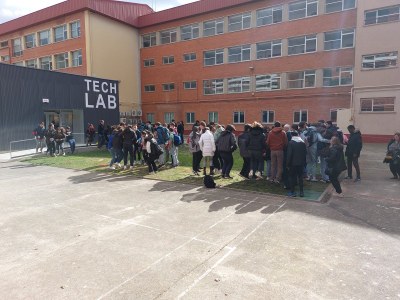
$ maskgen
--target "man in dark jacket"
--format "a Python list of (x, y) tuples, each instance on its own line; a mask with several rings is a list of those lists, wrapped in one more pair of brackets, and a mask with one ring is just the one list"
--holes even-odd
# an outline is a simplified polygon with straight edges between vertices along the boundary
[(254, 122), (250, 131), (250, 135), (248, 147), (249, 152), (250, 156), (250, 171), (248, 175), (250, 179), (254, 177), (252, 176), (256, 176), (257, 180), (262, 178), (261, 173), (263, 170), (264, 165), (263, 154), (266, 146), (265, 141), (265, 136), (261, 124)]
[(130, 169), (133, 169), (134, 162), (133, 147), (137, 140), (136, 134), (133, 130), (131, 125), (129, 125), (129, 126), (125, 128), (122, 135), (123, 139), (123, 143), (124, 163), (124, 169), (127, 169), (127, 162), (128, 154), (129, 152), (130, 160)]
[(225, 131), (222, 132), (216, 143), (217, 148), (218, 148), (223, 161), (222, 172), (222, 178), (231, 179), (230, 172), (233, 166), (233, 157), (232, 153), (237, 149), (237, 145), (235, 137), (233, 133), (235, 131), (235, 127), (229, 124), (226, 127)]
[(36, 139), (36, 152), (37, 154), (40, 148), (40, 153), (41, 151), (42, 153), (45, 142), (45, 136), (46, 130), (44, 124), (44, 122), (41, 122), (38, 127), (34, 130), (34, 134)]
[(249, 179), (250, 165), (250, 154), (248, 148), (250, 137), (251, 124), (246, 124), (244, 127), (244, 132), (238, 136), (238, 145), (240, 150), (240, 154), (243, 159), (243, 165), (239, 175), (244, 178)]
[(348, 140), (346, 149), (345, 154), (347, 158), (347, 164), (348, 176), (344, 178), (347, 179), (352, 179), (352, 166), (354, 165), (356, 172), (357, 177), (354, 181), (356, 182), (361, 180), (359, 163), (358, 160), (360, 153), (362, 149), (362, 138), (361, 133), (360, 131), (355, 129), (354, 125), (349, 125), (347, 128), (350, 134), (350, 136)]
[(298, 181), (299, 185), (300, 193), (300, 197), (304, 197), (303, 182), (303, 171), (306, 164), (307, 151), (306, 146), (303, 140), (299, 137), (297, 132), (293, 131), (291, 134), (292, 139), (288, 144), (286, 162), (286, 166), (288, 170), (290, 190), (288, 196), (292, 197), (296, 197), (295, 189), (296, 181)]
[(104, 145), (106, 140), (105, 137), (105, 125), (104, 120), (100, 120), (98, 126), (98, 131), (97, 129), (98, 135), (98, 147), (99, 149)]

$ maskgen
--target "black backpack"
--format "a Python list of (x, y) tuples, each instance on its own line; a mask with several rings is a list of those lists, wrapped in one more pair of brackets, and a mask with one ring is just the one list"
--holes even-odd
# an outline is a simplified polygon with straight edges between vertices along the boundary
[(214, 181), (213, 177), (210, 175), (205, 175), (204, 178), (204, 186), (207, 188), (214, 188), (216, 187), (216, 183)]

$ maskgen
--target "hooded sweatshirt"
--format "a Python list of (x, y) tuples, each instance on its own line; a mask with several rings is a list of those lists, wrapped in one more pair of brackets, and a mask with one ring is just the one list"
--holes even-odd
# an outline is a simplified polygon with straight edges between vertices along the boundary
[(287, 146), (288, 142), (287, 137), (285, 133), (282, 128), (278, 127), (274, 127), (268, 135), (267, 144), (270, 147), (271, 151), (283, 151), (286, 146)]
[(303, 140), (298, 136), (292, 136), (292, 140), (288, 143), (287, 156), (287, 167), (289, 168), (297, 166), (305, 166), (306, 164), (307, 149), (305, 144)]

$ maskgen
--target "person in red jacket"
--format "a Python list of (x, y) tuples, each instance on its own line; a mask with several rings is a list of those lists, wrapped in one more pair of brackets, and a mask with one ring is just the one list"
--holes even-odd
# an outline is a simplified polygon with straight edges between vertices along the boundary
[(288, 143), (288, 140), (286, 134), (283, 130), (281, 126), (280, 122), (275, 122), (274, 127), (269, 134), (267, 140), (267, 144), (271, 151), (271, 172), (272, 176), (271, 178), (271, 182), (280, 183), (282, 176), (283, 168), (284, 150)]

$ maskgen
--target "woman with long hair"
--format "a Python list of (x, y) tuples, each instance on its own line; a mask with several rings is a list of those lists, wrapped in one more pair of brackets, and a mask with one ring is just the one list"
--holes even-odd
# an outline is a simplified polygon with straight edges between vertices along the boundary
[(328, 167), (326, 170), (326, 174), (328, 175), (331, 182), (338, 196), (343, 196), (341, 186), (338, 178), (341, 172), (347, 169), (344, 158), (343, 146), (340, 141), (338, 137), (334, 136), (331, 140), (331, 144), (329, 150), (329, 154), (326, 160)]

